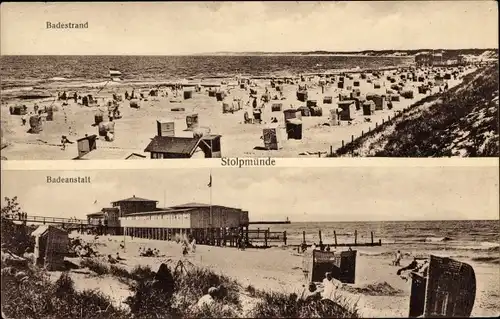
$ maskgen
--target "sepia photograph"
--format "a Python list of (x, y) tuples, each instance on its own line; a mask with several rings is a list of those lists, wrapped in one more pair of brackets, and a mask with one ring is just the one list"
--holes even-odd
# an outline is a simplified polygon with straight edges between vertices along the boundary
[(60, 3), (3, 3), (1, 7), (1, 158), (5, 160), (146, 159), (256, 157), (300, 158), (309, 157), (495, 157), (500, 156), (498, 126), (498, 7), (495, 1), (385, 1), (253, 2)]
[(498, 167), (406, 167), (273, 168), (205, 169), (38, 171), (34, 170), (4, 171), (1, 176), (2, 276), (1, 306), (3, 318), (303, 318), (463, 317), (499, 316), (499, 200)]

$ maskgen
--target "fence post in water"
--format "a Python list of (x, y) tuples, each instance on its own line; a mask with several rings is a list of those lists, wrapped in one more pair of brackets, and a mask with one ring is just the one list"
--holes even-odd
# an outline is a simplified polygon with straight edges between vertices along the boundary
[(257, 228), (257, 238), (259, 238), (260, 228)]
[(351, 135), (351, 144), (354, 140), (354, 135)]
[(334, 231), (334, 238), (335, 248), (337, 245), (337, 237), (335, 229)]
[(286, 231), (283, 232), (283, 238), (284, 244), (286, 247), (287, 243), (287, 240)]
[(357, 230), (355, 230), (354, 235), (355, 236), (354, 243), (356, 246), (357, 242)]
[(342, 140), (342, 148), (344, 148), (344, 140)]
[(330, 155), (333, 155), (333, 147), (334, 146), (330, 145)]
[(264, 233), (264, 242), (266, 249), (268, 246), (268, 231), (267, 229)]
[(374, 235), (372, 230), (371, 235), (371, 243), (373, 246), (374, 242)]
[(303, 231), (303, 241), (301, 241), (305, 244), (306, 243), (305, 236), (305, 231)]

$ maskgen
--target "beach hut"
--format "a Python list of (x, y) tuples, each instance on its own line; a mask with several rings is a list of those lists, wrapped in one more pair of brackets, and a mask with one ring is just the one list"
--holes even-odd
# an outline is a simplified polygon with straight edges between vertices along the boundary
[(208, 96), (211, 97), (215, 97), (216, 95), (216, 90), (211, 88), (208, 90)]
[(421, 94), (427, 94), (427, 93), (430, 89), (429, 87), (425, 85), (422, 85), (418, 87), (418, 93)]
[(326, 104), (332, 104), (333, 102), (333, 97), (331, 96), (325, 96), (323, 99), (323, 103)]
[(261, 123), (262, 119), (262, 113), (261, 109), (254, 109), (253, 112), (254, 123)]
[(302, 121), (298, 119), (291, 119), (287, 121), (286, 122), (286, 130), (288, 139), (292, 139), (301, 140), (302, 138)]
[(41, 225), (30, 234), (35, 238), (35, 245), (34, 252), (36, 263), (37, 265), (50, 271), (64, 269), (64, 258), (68, 252), (69, 240), (68, 233), (64, 230), (51, 225)]
[(360, 85), (360, 81), (353, 81), (353, 86), (355, 87), (359, 87)]
[(374, 114), (375, 110), (375, 103), (372, 101), (365, 101), (362, 105), (363, 111), (363, 115), (368, 116), (370, 116)]
[(355, 284), (356, 261), (357, 251), (353, 250), (340, 252), (340, 253), (315, 250), (310, 254), (303, 255), (303, 272), (308, 282), (322, 282), (327, 272), (331, 273), (332, 277), (343, 283)]
[(40, 133), (43, 129), (41, 116), (37, 115), (32, 115), (31, 117), (30, 115), (29, 122), (30, 128), (29, 133), (36, 134)]
[(282, 111), (283, 104), (281, 103), (273, 103), (271, 106), (271, 111), (274, 112)]
[(344, 83), (345, 82), (341, 81), (337, 83), (337, 88), (342, 89), (344, 88)]
[(336, 126), (340, 125), (339, 116), (339, 114), (338, 109), (331, 109), (330, 112), (330, 117), (329, 122), (330, 126)]
[(339, 115), (341, 121), (349, 121), (353, 119), (354, 118), (355, 108), (355, 101), (353, 100), (342, 100), (344, 101), (340, 101), (337, 103), (339, 108), (342, 109), (342, 110)]
[(473, 309), (476, 295), (476, 279), (474, 270), (469, 264), (457, 261), (449, 258), (430, 255), (428, 263), (427, 273), (423, 273), (411, 272), (412, 281), (409, 308), (409, 318), (437, 318), (470, 317)]
[(175, 122), (172, 120), (157, 120), (157, 136), (167, 136), (171, 137), (175, 136)]
[(361, 79), (367, 79), (367, 74), (365, 73), (361, 73), (360, 76)]
[(344, 93), (340, 93), (339, 96), (339, 101), (348, 100), (352, 99), (351, 98), (350, 95)]
[(296, 95), (298, 100), (302, 102), (303, 102), (307, 101), (308, 96), (308, 92), (303, 90), (298, 90), (300, 91), (297, 91)]
[(131, 99), (129, 103), (130, 103), (130, 107), (133, 108), (139, 109), (140, 107), (140, 105), (139, 100), (135, 99)]
[(186, 122), (187, 128), (188, 130), (192, 130), (198, 127), (198, 114), (196, 113), (192, 113), (194, 114), (187, 115), (186, 118)]
[(97, 135), (92, 135), (90, 136), (86, 136), (77, 140), (78, 157), (81, 157), (90, 152), (98, 148), (96, 146)]
[(284, 115), (284, 120), (286, 121), (292, 119), (299, 118), (300, 120), (301, 116), (301, 111), (297, 109), (288, 109), (283, 111)]
[(27, 113), (27, 109), (26, 105), (15, 105), (17, 106), (13, 106), (9, 107), (9, 111), (11, 115), (26, 115)]
[(183, 90), (183, 95), (185, 100), (190, 99), (193, 97), (193, 91), (191, 90), (185, 90), (184, 92)]

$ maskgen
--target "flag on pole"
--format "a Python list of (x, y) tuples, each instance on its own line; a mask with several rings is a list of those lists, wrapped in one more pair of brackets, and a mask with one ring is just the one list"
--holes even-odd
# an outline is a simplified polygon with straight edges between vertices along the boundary
[(210, 178), (209, 182), (207, 186), (210, 187), (212, 187), (212, 176), (210, 173)]

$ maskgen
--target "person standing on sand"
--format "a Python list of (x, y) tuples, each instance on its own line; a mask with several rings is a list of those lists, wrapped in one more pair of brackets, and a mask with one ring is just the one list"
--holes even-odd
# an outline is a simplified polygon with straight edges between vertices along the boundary
[(26, 115), (25, 114), (21, 116), (22, 126), (25, 126), (27, 121)]
[(400, 251), (398, 250), (395, 257), (394, 264), (396, 266), (400, 266), (400, 262), (402, 258), (402, 255)]

